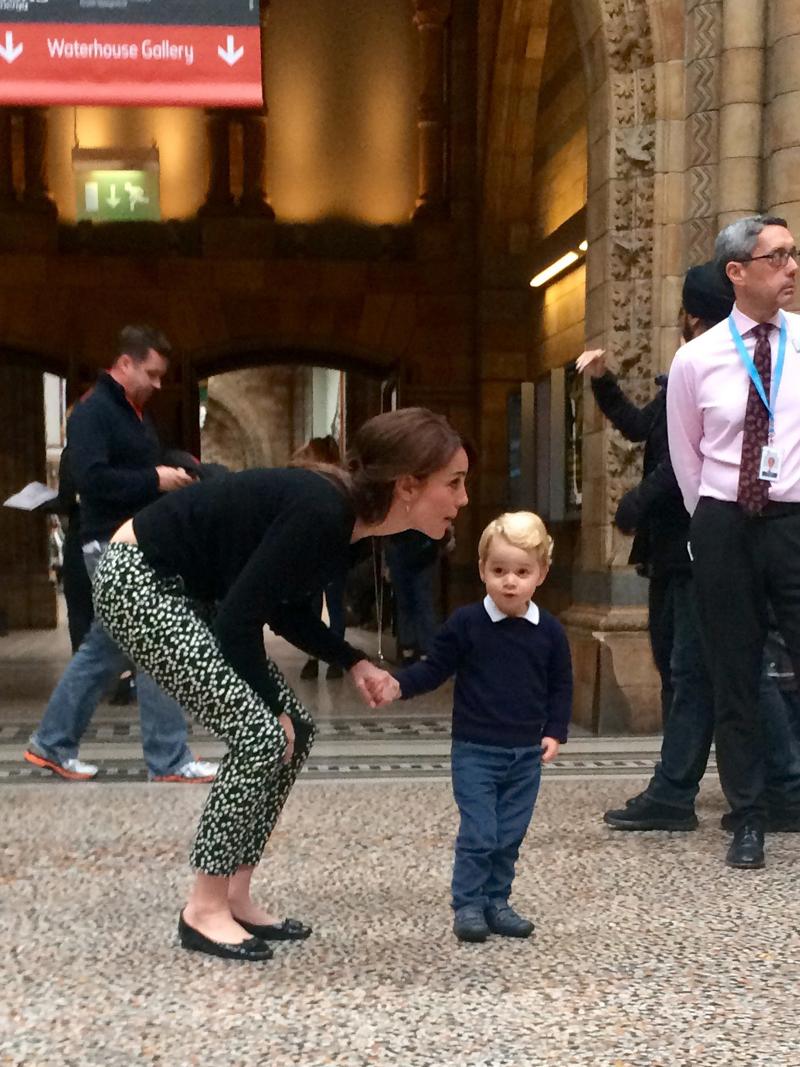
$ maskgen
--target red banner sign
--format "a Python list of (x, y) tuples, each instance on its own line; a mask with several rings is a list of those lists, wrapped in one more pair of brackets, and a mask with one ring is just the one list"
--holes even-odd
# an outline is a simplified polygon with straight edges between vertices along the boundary
[(260, 30), (258, 25), (76, 24), (75, 23), (0, 22), (0, 105), (175, 105), (258, 108), (262, 103)]

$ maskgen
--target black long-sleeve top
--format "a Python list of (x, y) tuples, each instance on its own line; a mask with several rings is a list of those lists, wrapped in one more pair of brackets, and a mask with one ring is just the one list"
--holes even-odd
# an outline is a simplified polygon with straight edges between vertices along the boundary
[(350, 544), (356, 517), (352, 504), (345, 492), (318, 471), (296, 469), (260, 469), (222, 475), (165, 495), (139, 513), (133, 523), (140, 549), (159, 574), (180, 577), (189, 597), (217, 604), (214, 628), (223, 656), (270, 706), (275, 706), (276, 688), (269, 674), (263, 640), (264, 624), (307, 653), (348, 670), (365, 655), (328, 629), (314, 609), (309, 597), (323, 590), (332, 578), (345, 574), (355, 553)]
[(645, 443), (642, 481), (622, 499), (616, 521), (628, 532), (631, 528), (636, 530), (629, 561), (649, 574), (657, 575), (678, 570), (687, 572), (690, 568), (687, 546), (690, 521), (673, 471), (668, 448), (666, 413), (666, 376), (656, 378), (659, 389), (655, 399), (640, 409), (625, 396), (613, 374), (606, 372), (602, 377), (590, 379), (593, 393), (602, 412), (622, 435), (631, 441)]
[(570, 652), (564, 628), (552, 614), (537, 608), (538, 621), (534, 623), (525, 617), (505, 617), (493, 622), (483, 601), (456, 610), (438, 632), (425, 660), (396, 672), (403, 700), (433, 690), (455, 673), (452, 738), (501, 747), (520, 747), (538, 744), (544, 735), (566, 742), (571, 711), (573, 683)]
[(153, 423), (146, 414), (141, 419), (126, 398), (124, 390), (109, 374), (102, 371), (91, 394), (76, 406), (67, 426), (69, 459), (75, 487), (80, 497), (81, 537), (84, 544), (94, 540), (107, 540), (122, 523), (159, 496), (157, 467), (160, 460), (161, 448)]

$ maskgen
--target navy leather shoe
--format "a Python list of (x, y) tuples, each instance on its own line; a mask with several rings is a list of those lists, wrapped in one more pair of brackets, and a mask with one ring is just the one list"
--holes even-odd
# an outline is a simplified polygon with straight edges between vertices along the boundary
[(236, 917), (236, 922), (255, 937), (265, 941), (303, 940), (309, 937), (312, 932), (312, 927), (304, 924), (297, 919), (287, 918), (280, 923), (272, 924), (253, 924)]
[(518, 914), (507, 902), (495, 902), (488, 905), (485, 910), (485, 916), (487, 924), (491, 932), (505, 937), (527, 938), (534, 932), (534, 923)]
[(186, 949), (225, 959), (260, 962), (270, 960), (273, 955), (272, 948), (254, 936), (240, 943), (227, 943), (215, 941), (207, 937), (194, 928), (187, 924), (181, 911), (178, 927), (178, 933), (181, 946)]
[(482, 908), (478, 905), (467, 905), (456, 910), (453, 925), (453, 932), (458, 940), (468, 942), (483, 942), (487, 940), (490, 932)]

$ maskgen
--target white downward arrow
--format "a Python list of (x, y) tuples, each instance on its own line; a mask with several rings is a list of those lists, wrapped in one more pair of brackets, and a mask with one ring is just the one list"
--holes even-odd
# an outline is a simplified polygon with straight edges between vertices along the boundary
[(117, 197), (116, 190), (116, 185), (112, 183), (110, 187), (110, 195), (106, 199), (106, 201), (112, 209), (119, 205), (121, 201), (119, 197)]
[(235, 65), (244, 54), (244, 46), (240, 46), (238, 49), (234, 49), (234, 39), (233, 35), (229, 34), (226, 39), (226, 48), (218, 46), (218, 55), (230, 66)]
[(10, 64), (16, 60), (23, 51), (23, 44), (21, 43), (14, 45), (13, 36), (12, 31), (7, 31), (5, 35), (5, 46), (0, 45), (0, 56)]

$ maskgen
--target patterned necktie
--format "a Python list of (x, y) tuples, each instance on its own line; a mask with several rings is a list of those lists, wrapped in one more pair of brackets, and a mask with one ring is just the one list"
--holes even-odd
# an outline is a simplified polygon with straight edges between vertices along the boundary
[[(748, 515), (758, 515), (768, 502), (769, 482), (759, 478), (763, 446), (767, 446), (769, 433), (769, 414), (751, 378), (746, 407), (737, 501)], [(770, 323), (761, 323), (751, 330), (756, 339), (753, 363), (762, 383), (764, 393), (769, 399), (771, 384), (771, 349), (769, 335), (774, 326)]]

